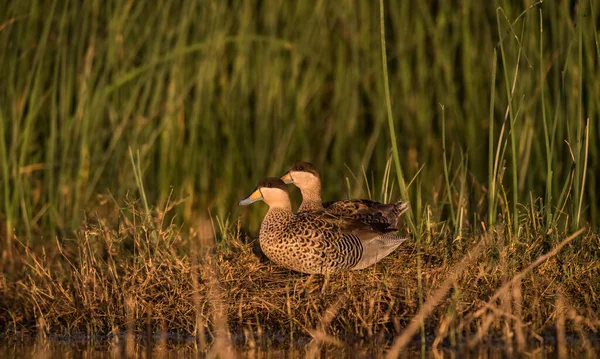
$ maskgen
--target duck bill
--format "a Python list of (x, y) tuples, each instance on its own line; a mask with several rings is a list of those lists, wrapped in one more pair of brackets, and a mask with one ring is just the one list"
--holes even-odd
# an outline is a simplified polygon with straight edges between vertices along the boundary
[(256, 189), (247, 197), (241, 200), (238, 204), (240, 206), (244, 206), (264, 199), (261, 192), (260, 189)]
[(285, 182), (283, 183), (290, 184), (294, 182), (294, 181), (291, 175), (290, 171), (289, 171), (281, 177), (281, 181), (282, 180)]

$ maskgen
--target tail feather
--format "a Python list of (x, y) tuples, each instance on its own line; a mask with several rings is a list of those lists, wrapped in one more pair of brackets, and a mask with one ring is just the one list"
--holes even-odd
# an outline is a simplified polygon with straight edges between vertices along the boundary
[(363, 252), (361, 260), (351, 270), (357, 270), (366, 268), (378, 262), (391, 253), (409, 238), (399, 236), (398, 234), (386, 233), (367, 242), (363, 241)]
[(398, 224), (399, 217), (409, 208), (409, 202), (401, 201), (391, 204), (385, 204), (386, 208), (384, 212), (385, 212), (385, 216), (388, 220), (391, 226), (397, 228)]
[(409, 237), (400, 237), (402, 236), (396, 234), (386, 233), (379, 238), (379, 241), (381, 241), (383, 247), (398, 246), (404, 242), (405, 241), (409, 239)]

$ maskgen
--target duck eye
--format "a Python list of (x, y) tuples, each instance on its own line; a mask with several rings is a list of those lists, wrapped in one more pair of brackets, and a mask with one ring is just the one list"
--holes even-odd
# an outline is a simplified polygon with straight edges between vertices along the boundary
[(267, 187), (271, 188), (273, 186), (271, 185), (273, 184), (269, 183), (268, 182)]
[(303, 167), (302, 166), (298, 166), (297, 169), (299, 171), (303, 171)]

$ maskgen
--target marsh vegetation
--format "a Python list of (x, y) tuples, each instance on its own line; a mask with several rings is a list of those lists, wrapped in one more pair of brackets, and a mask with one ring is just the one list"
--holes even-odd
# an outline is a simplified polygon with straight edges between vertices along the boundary
[[(9, 337), (34, 335), (42, 340), (55, 335), (109, 336), (172, 333), (190, 334), (201, 349), (232, 343), (251, 347), (273, 332), (291, 342), (310, 337), (316, 344), (343, 347), (357, 338), (396, 350), (419, 341), (435, 347), (500, 343), (511, 350), (533, 351), (549, 343), (561, 355), (567, 354), (569, 340), (578, 340), (577, 349), (593, 356), (600, 324), (600, 258), (598, 178), (600, 171), (600, 81), (599, 6), (595, 1), (390, 2), (378, 4), (368, 1), (310, 2), (132, 1), (0, 1), (0, 330)], [(296, 160), (311, 160), (321, 172), (325, 199), (370, 198), (384, 202), (405, 199), (412, 203), (400, 230), (412, 239), (373, 268), (324, 278), (298, 274), (276, 267), (260, 256), (255, 240), (265, 206), (240, 211), (235, 204), (264, 176), (281, 174)]]

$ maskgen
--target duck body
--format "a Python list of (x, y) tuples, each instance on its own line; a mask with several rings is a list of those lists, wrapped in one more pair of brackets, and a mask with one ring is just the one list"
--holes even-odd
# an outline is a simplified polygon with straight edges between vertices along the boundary
[(295, 271), (311, 274), (324, 274), (350, 270), (362, 269), (376, 263), (394, 250), (405, 240), (386, 230), (378, 230), (366, 224), (347, 218), (332, 215), (326, 211), (308, 211), (297, 214), (279, 209), (270, 209), (261, 225), (259, 241), (262, 250), (269, 259), (279, 265)]

